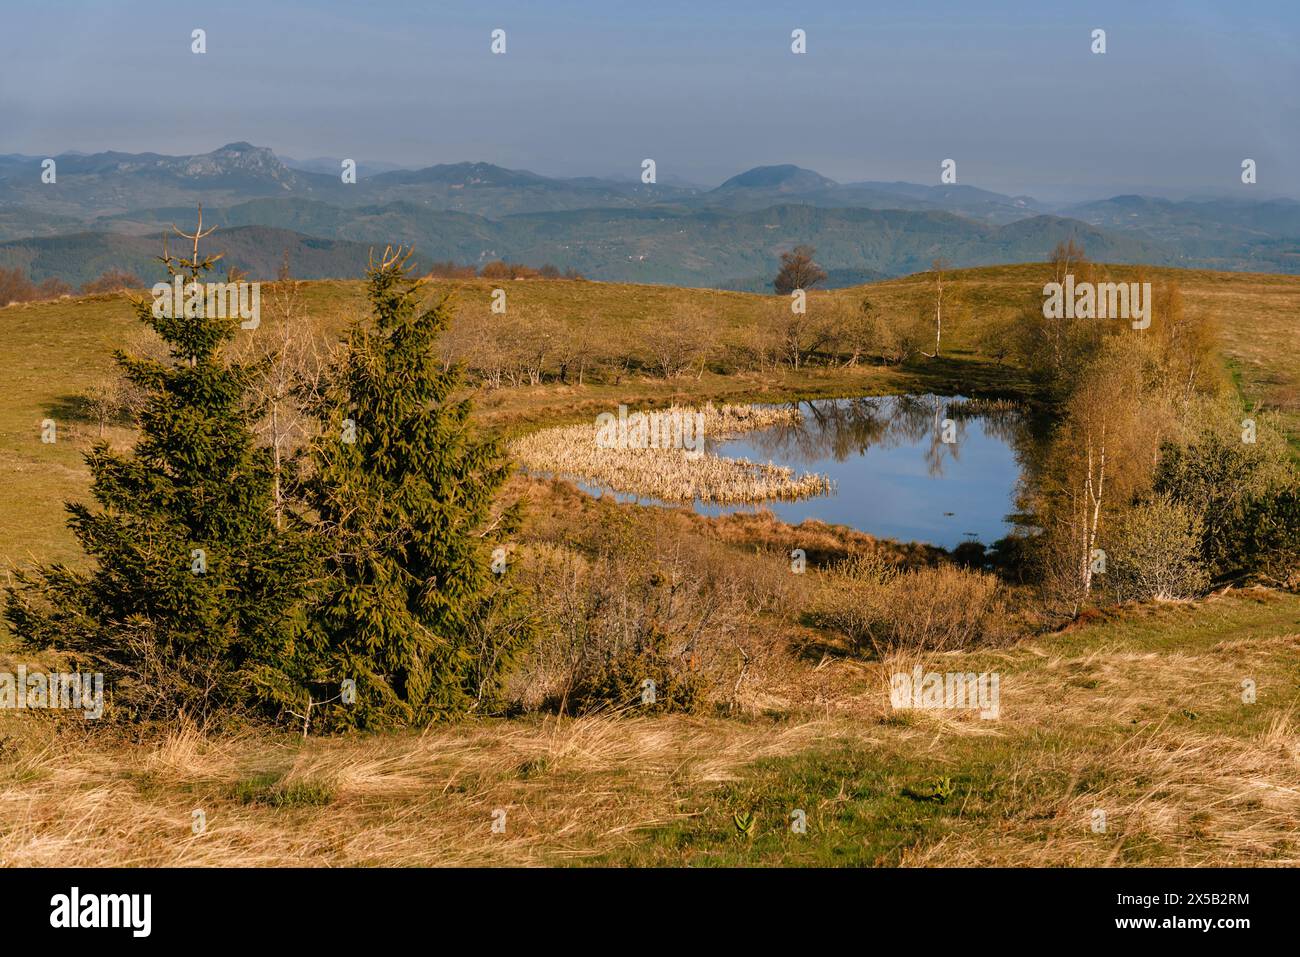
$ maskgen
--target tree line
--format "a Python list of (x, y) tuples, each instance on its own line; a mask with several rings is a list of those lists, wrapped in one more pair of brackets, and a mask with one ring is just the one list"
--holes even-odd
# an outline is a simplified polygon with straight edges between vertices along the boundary
[[(1101, 600), (1193, 599), (1217, 585), (1255, 579), (1281, 585), (1293, 580), (1300, 563), (1300, 478), (1284, 433), (1273, 414), (1244, 404), (1218, 358), (1218, 328), (1212, 313), (1188, 311), (1176, 281), (1154, 282), (1149, 327), (1085, 318), (1045, 318), (1042, 299), (1036, 296), (1000, 334), (1012, 359), (1029, 372), (1052, 417), (1047, 437), (1031, 449), (1021, 508), (1034, 532), (1002, 543), (1039, 586), (1048, 612), (1070, 617)], [(1047, 267), (1054, 281), (1073, 274), (1076, 284), (1104, 278), (1077, 243), (1058, 244)]]
[[(0, 306), (23, 302), (56, 299), (74, 294), (73, 286), (56, 277), (50, 277), (38, 283), (33, 282), (24, 270), (16, 267), (10, 269), (0, 268)], [(84, 283), (77, 291), (84, 295), (98, 294), (142, 287), (143, 283), (137, 276), (124, 270), (110, 269), (97, 278)]]

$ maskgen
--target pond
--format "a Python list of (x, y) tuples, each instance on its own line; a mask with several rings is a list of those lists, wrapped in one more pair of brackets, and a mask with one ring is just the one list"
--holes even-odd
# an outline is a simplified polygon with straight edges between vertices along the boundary
[[(797, 424), (778, 426), (706, 444), (707, 451), (722, 456), (791, 467), (798, 472), (817, 472), (833, 481), (830, 493), (796, 501), (770, 501), (755, 505), (723, 505), (695, 502), (694, 509), (707, 516), (764, 509), (791, 525), (809, 519), (849, 526), (878, 537), (924, 542), (947, 548), (975, 539), (987, 545), (1008, 534), (1020, 469), (1014, 446), (1023, 427), (1019, 413), (1002, 409), (976, 414), (980, 407), (959, 396), (920, 395), (801, 401)], [(663, 505), (643, 496), (620, 493), (588, 483), (578, 484), (592, 494), (614, 494), (618, 500)]]

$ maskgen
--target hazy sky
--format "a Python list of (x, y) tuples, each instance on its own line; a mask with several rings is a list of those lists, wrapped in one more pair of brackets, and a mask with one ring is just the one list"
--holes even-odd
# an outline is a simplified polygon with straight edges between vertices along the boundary
[[(478, 159), (550, 175), (638, 175), (642, 158), (655, 158), (661, 182), (674, 175), (710, 185), (753, 165), (792, 162), (844, 182), (877, 179), (937, 183), (942, 159), (956, 159), (959, 182), (1050, 199), (1141, 190), (1241, 192), (1240, 163), (1249, 156), (1259, 163), (1256, 192), (1300, 195), (1300, 2), (1114, 2), (866, 0), (840, 3), (690, 2), (554, 2), (550, 0), (449, 2), (260, 0), (6, 3), (0, 37), (0, 153), (54, 154), (66, 150), (195, 153), (243, 139), (293, 157), (342, 156), (417, 166)], [(191, 30), (207, 30), (207, 54), (191, 54)], [(489, 33), (506, 30), (507, 54), (491, 55)], [(790, 33), (807, 30), (808, 53), (791, 54)], [(1106, 29), (1107, 53), (1089, 52), (1094, 28)]]

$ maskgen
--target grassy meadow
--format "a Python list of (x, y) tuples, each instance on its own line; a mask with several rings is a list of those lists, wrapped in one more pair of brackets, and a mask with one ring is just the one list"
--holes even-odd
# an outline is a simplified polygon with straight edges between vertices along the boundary
[[(48, 723), (7, 721), (0, 733), (0, 863), (12, 866), (380, 866), (579, 865), (1175, 866), (1300, 864), (1300, 733), (1295, 662), (1300, 651), (1300, 597), (1246, 590), (1190, 606), (1158, 606), (1090, 622), (1074, 630), (998, 651), (946, 655), (943, 666), (973, 671), (996, 667), (1003, 676), (1000, 720), (917, 712), (901, 717), (889, 705), (888, 672), (903, 662), (861, 663), (842, 658), (808, 663), (787, 686), (792, 703), (780, 712), (737, 717), (599, 715), (575, 719), (533, 718), (474, 722), (376, 738), (210, 737), (185, 729), (145, 743), (106, 743)], [(1239, 684), (1247, 676), (1258, 683), (1258, 702), (1241, 704)], [(795, 809), (806, 811), (806, 833), (789, 829)], [(506, 833), (492, 833), (493, 811), (506, 811)], [(205, 813), (206, 833), (192, 833), (193, 811)], [(1107, 814), (1104, 833), (1091, 827), (1096, 809)], [(748, 834), (736, 827), (736, 815), (753, 820)], [(945, 778), (951, 787), (941, 801), (933, 792)]]
[[(121, 295), (102, 295), (65, 300), (16, 304), (0, 310), (0, 375), (7, 397), (0, 409), (0, 563), (40, 560), (77, 561), (76, 546), (64, 525), (63, 501), (85, 497), (88, 475), (81, 462), (82, 451), (99, 436), (97, 426), (65, 416), (78, 393), (114, 372), (112, 350), (131, 347), (141, 333), (130, 303)], [(477, 398), (479, 419), (510, 434), (590, 417), (619, 405), (760, 401), (806, 397), (921, 392), (1017, 395), (1026, 389), (1022, 375), (981, 351), (981, 333), (991, 321), (1010, 318), (1040, 295), (1042, 265), (1026, 264), (954, 271), (946, 277), (954, 311), (946, 322), (944, 359), (921, 367), (863, 365), (852, 368), (809, 367), (723, 375), (712, 372), (666, 380), (649, 375), (579, 385), (547, 382), (535, 386), (484, 391)], [(1300, 341), (1300, 277), (1172, 270), (1141, 267), (1148, 278), (1177, 277), (1188, 311), (1204, 310), (1219, 317), (1224, 355), (1246, 400), (1282, 411), (1292, 442), (1300, 445)], [(597, 342), (633, 353), (647, 353), (655, 330), (645, 317), (670, 317), (683, 305), (703, 310), (718, 323), (718, 336), (744, 331), (762, 321), (771, 296), (712, 290), (586, 282), (517, 281), (504, 283), (512, 309), (539, 309)], [(886, 318), (915, 316), (931, 302), (932, 280), (924, 274), (870, 285), (810, 294), (810, 311), (822, 301), (852, 305), (866, 295)], [(326, 280), (302, 283), (301, 311), (315, 327), (332, 334), (366, 310), (363, 282)], [(432, 287), (452, 293), (460, 310), (486, 313), (496, 282), (478, 279), (438, 281)], [(60, 442), (41, 443), (41, 421), (49, 416), (59, 423)], [(1135, 278), (1139, 267), (1114, 266), (1108, 272), (1116, 281)], [(114, 441), (129, 440), (127, 432), (109, 429)]]
[[(1062, 631), (1031, 630), (1007, 620), (1008, 640), (976, 650), (902, 652), (874, 660), (853, 656), (811, 616), (820, 579), (791, 576), (785, 562), (791, 531), (764, 514), (715, 518), (589, 499), (565, 483), (515, 475), (509, 490), (526, 504), (520, 543), (536, 593), (556, 605), (577, 544), (646, 543), (652, 558), (608, 574), (646, 575), (655, 587), (704, 567), (715, 591), (699, 596), (745, 623), (720, 652), (729, 705), (717, 713), (490, 718), (383, 736), (322, 738), (254, 731), (216, 735), (188, 727), (134, 739), (119, 730), (90, 733), (82, 721), (0, 711), (0, 865), (1116, 865), (1300, 865), (1300, 595), (1261, 588), (1226, 589), (1201, 600), (1118, 607), (1086, 615)], [(577, 281), (436, 281), (467, 315), (486, 315), (493, 289), (504, 284), (512, 311), (541, 316), (635, 362), (589, 379), (475, 390), (478, 421), (513, 438), (628, 406), (776, 401), (798, 397), (930, 393), (1033, 399), (1026, 376), (994, 355), (986, 331), (1041, 300), (1042, 263), (951, 271), (945, 278), (944, 358), (929, 363), (820, 365), (655, 376), (656, 340), (683, 311), (706, 315), (717, 340), (744, 341), (770, 314), (771, 295)], [(112, 351), (139, 342), (139, 326), (124, 296), (103, 295), (0, 307), (0, 573), (37, 561), (83, 562), (65, 522), (64, 501), (89, 499), (83, 455), (100, 429), (76, 411), (77, 395), (113, 373)], [(1245, 400), (1279, 412), (1294, 449), (1300, 441), (1300, 277), (1108, 266), (1112, 280), (1177, 278), (1187, 311), (1217, 318), (1223, 362)], [(1002, 715), (993, 722), (968, 712), (896, 712), (889, 704), (889, 675), (924, 662), (929, 669), (1001, 673)], [(864, 296), (884, 320), (914, 318), (932, 306), (933, 276), (923, 275), (811, 294), (809, 308), (855, 309)], [(334, 334), (367, 309), (362, 282), (303, 282), (299, 310), (315, 333)], [(813, 565), (880, 549), (928, 561), (936, 550), (916, 543), (883, 543), (852, 530), (806, 522), (798, 537)], [(662, 612), (668, 628), (704, 627), (670, 602)], [(0, 635), (0, 661), (20, 662), (7, 635)], [(57, 421), (58, 441), (41, 442), (43, 419)], [(790, 830), (793, 810), (806, 812), (806, 834)], [(276, 325), (266, 284), (262, 329)], [(131, 432), (110, 424), (107, 439), (125, 445)], [(1245, 679), (1257, 684), (1257, 702), (1242, 702)], [(496, 810), (506, 811), (506, 833), (491, 831)], [(191, 831), (193, 811), (204, 811), (206, 832)], [(1094, 831), (1095, 810), (1105, 811), (1105, 831)]]

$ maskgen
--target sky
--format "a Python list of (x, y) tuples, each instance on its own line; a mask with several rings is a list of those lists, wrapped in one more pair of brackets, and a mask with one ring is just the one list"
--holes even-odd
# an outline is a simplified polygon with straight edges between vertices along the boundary
[[(958, 182), (1052, 201), (1123, 193), (1300, 195), (1300, 2), (1121, 1), (1117, 2), (869, 0), (817, 3), (526, 0), (457, 2), (264, 0), (6, 3), (0, 37), (0, 153), (51, 155), (70, 150), (190, 154), (242, 139), (299, 159), (324, 156), (421, 166), (477, 159), (554, 176), (638, 176), (643, 158), (655, 159), (660, 182), (687, 180), (709, 186), (752, 166), (792, 162), (843, 182), (887, 179), (938, 184), (943, 159), (956, 160)], [(1257, 186), (1241, 186), (1241, 161), (1256, 160)], [(807, 53), (791, 53), (791, 30), (806, 30)], [(191, 31), (206, 30), (207, 53), (191, 53)], [(492, 30), (505, 30), (506, 54), (490, 52)], [(1094, 29), (1106, 30), (1106, 53), (1091, 53)]]

